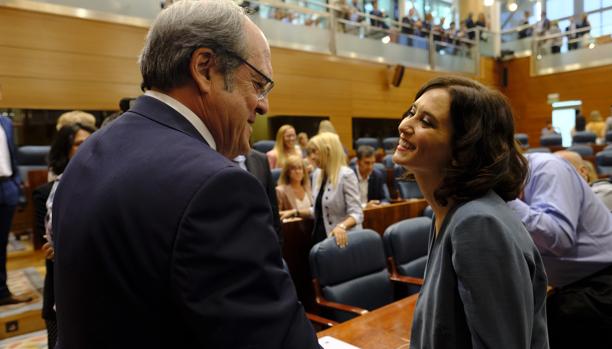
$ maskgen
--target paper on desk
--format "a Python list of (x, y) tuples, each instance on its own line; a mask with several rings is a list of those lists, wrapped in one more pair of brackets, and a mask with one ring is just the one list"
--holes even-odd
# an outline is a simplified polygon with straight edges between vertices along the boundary
[(333, 337), (329, 336), (325, 336), (321, 338), (319, 338), (319, 344), (325, 349), (360, 349), (360, 348), (347, 343)]

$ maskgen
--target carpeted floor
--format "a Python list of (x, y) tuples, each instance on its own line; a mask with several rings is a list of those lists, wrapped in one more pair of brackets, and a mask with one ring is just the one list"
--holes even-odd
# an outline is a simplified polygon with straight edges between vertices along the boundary
[(32, 267), (18, 270), (11, 270), (7, 272), (8, 284), (9, 288), (13, 294), (22, 295), (28, 295), (34, 298), (30, 302), (23, 304), (8, 305), (0, 307), (0, 317), (5, 317), (33, 310), (38, 310), (42, 309), (42, 291), (44, 284), (44, 277), (45, 267)]

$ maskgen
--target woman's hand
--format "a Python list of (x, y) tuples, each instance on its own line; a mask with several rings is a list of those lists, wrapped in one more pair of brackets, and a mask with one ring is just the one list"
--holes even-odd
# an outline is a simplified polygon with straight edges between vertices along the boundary
[(341, 227), (340, 226), (336, 226), (331, 232), (331, 236), (333, 236), (336, 238), (336, 242), (339, 247), (342, 248), (346, 247), (348, 244), (348, 240), (347, 231)]
[(291, 209), (291, 210), (280, 211), (279, 213), (281, 221), (282, 220), (283, 220), (291, 218), (299, 217), (299, 211), (295, 209)]
[(45, 258), (51, 260), (55, 259), (54, 258), (54, 248), (52, 244), (53, 243), (47, 242), (42, 246), (42, 249), (45, 253)]

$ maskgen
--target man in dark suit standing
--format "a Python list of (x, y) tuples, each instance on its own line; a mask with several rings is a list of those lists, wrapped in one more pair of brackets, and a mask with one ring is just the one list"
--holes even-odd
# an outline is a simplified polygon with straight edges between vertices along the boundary
[(0, 222), (0, 305), (13, 304), (30, 301), (31, 297), (12, 295), (7, 285), (7, 275), (6, 266), (8, 238), (14, 213), (20, 196), (20, 185), (21, 181), (18, 170), (15, 154), (15, 148), (13, 138), (13, 129), (11, 120), (5, 116), (0, 116)]
[(350, 166), (357, 175), (360, 191), (361, 202), (368, 207), (374, 207), (384, 202), (389, 202), (389, 192), (386, 183), (386, 174), (381, 170), (375, 167), (375, 150), (372, 146), (362, 145), (357, 150), (357, 160), (355, 165)]
[(268, 107), (267, 95), (273, 87), (269, 45), (264, 35), (232, 0), (179, 1), (161, 12), (151, 27), (139, 60), (145, 93), (121, 118), (88, 139), (70, 163), (57, 190), (53, 206), (53, 230), (55, 234), (55, 275), (59, 348), (318, 348), (316, 336), (298, 300), (290, 276), (284, 271), (277, 237), (273, 227), (272, 211), (263, 188), (256, 178), (229, 160), (249, 151), (250, 128), (257, 114), (266, 114)]
[(233, 160), (242, 168), (248, 171), (259, 180), (265, 190), (271, 206), (274, 224), (274, 228), (277, 233), (280, 242), (282, 245), (282, 235), (280, 218), (279, 214), (275, 186), (276, 188), (276, 183), (273, 178), (269, 167), (269, 163), (266, 155), (252, 148), (251, 151), (246, 155), (240, 155)]

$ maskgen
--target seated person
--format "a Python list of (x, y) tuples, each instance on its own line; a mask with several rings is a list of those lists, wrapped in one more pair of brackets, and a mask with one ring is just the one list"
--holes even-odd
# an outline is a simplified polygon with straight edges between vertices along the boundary
[(286, 160), (284, 165), (278, 182), (279, 184), (276, 188), (276, 193), (278, 205), (281, 215), (286, 216), (298, 216), (298, 210), (309, 210), (312, 206), (312, 200), (309, 176), (305, 175), (305, 166), (304, 161), (301, 157), (294, 155), (290, 155)]
[(556, 155), (566, 160), (577, 170), (579, 174), (591, 187), (591, 188), (598, 198), (599, 197), (609, 210), (612, 211), (612, 183), (607, 179), (599, 180), (595, 171), (592, 167), (591, 163), (582, 159), (582, 157), (577, 152), (563, 150), (555, 152)]
[(612, 215), (608, 209), (589, 187), (587, 183), (569, 163), (552, 154), (540, 153), (526, 154), (529, 164), (530, 174), (525, 184), (522, 198), (508, 203), (525, 225), (542, 256), (549, 282), (556, 289), (547, 298), (547, 308), (548, 330), (551, 348), (564, 347), (601, 348), (601, 343), (612, 343), (612, 333), (604, 329), (612, 320), (612, 298), (608, 295), (612, 286)]
[(375, 162), (375, 150), (372, 146), (362, 145), (357, 150), (357, 161), (355, 165), (351, 165), (351, 167), (356, 174), (358, 179), (360, 192), (360, 199), (363, 206), (370, 207), (378, 206), (382, 202), (387, 203), (390, 201), (388, 188), (386, 186), (386, 173), (374, 166)]

